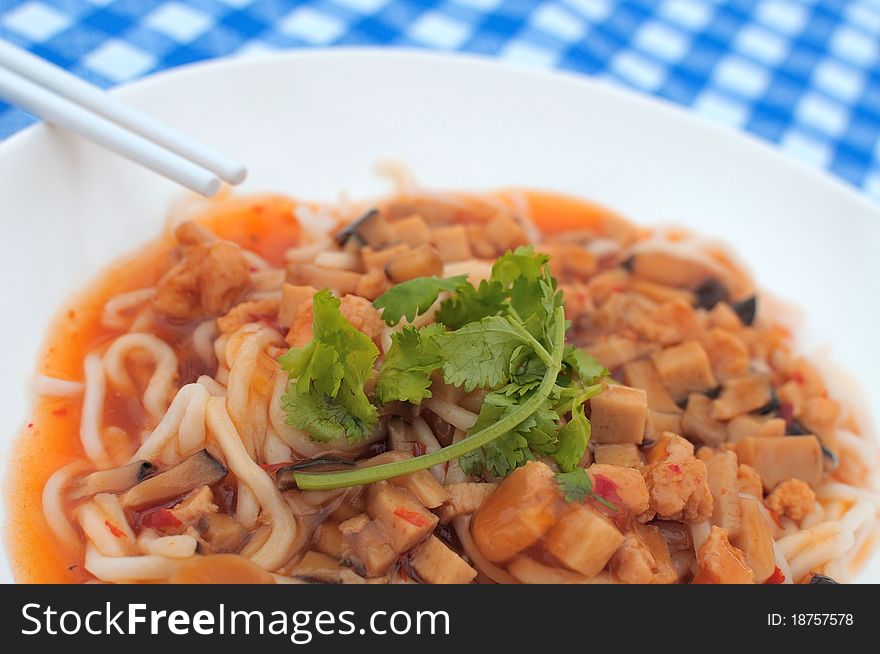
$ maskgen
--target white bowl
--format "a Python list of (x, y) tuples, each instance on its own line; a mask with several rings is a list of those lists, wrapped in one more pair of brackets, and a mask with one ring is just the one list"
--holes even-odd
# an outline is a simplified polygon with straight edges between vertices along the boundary
[[(826, 176), (802, 168), (753, 139), (702, 120), (669, 105), (579, 76), (519, 69), (483, 59), (389, 50), (312, 50), (256, 59), (226, 60), (182, 68), (118, 89), (119, 96), (245, 162), (251, 171), (243, 191), (276, 190), (307, 198), (332, 199), (343, 189), (356, 196), (389, 190), (373, 171), (376, 161), (389, 156), (406, 162), (427, 186), (478, 189), (518, 185), (562, 191), (599, 201), (642, 223), (679, 223), (730, 243), (766, 289), (801, 306), (808, 317), (805, 344), (830, 346), (832, 358), (853, 373), (868, 394), (862, 408), (876, 406), (880, 397), (880, 349), (877, 337), (880, 266), (880, 212), (855, 192)], [(151, 173), (65, 133), (40, 124), (0, 144), (0, 261), (5, 317), (0, 323), (0, 342), (6, 344), (0, 376), (0, 446), (6, 451), (27, 415), (26, 387), (47, 322), (70, 291), (81, 287), (106, 264), (156, 235), (179, 189)], [(860, 579), (880, 581), (878, 557)], [(8, 562), (0, 558), (0, 580), (11, 580)]]

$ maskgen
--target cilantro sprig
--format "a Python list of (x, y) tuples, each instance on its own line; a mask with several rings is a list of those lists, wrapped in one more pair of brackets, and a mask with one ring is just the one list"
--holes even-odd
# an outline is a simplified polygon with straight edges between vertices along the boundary
[[(503, 477), (535, 456), (554, 456), (564, 474), (575, 471), (587, 447), (591, 431), (583, 404), (603, 389), (597, 380), (608, 372), (585, 352), (565, 344), (566, 326), (562, 297), (545, 256), (526, 246), (503, 256), (494, 263), (491, 277), (476, 288), (463, 276), (444, 279), (435, 277), (414, 279), (393, 287), (374, 302), (390, 326), (428, 311), (443, 291), (451, 295), (440, 304), (435, 323), (420, 329), (407, 325), (395, 333), (375, 382), (377, 402), (403, 401), (417, 404), (430, 395), (431, 376), (439, 371), (444, 381), (468, 392), (478, 388), (487, 391), (478, 419), (463, 440), (432, 453), (398, 462), (356, 470), (326, 473), (296, 472), (295, 479), (300, 489), (319, 490), (366, 484), (418, 471), (457, 458), (465, 472)], [(282, 362), (293, 379), (284, 400), (289, 413), (302, 410), (303, 416), (288, 416), (291, 423), (306, 429), (318, 440), (344, 435), (354, 441), (376, 424), (375, 411), (364, 407), (363, 383), (370, 376), (376, 357), (359, 338), (342, 329), (326, 309), (320, 313), (315, 305), (314, 341)], [(360, 365), (345, 365), (352, 356)], [(352, 342), (339, 342), (343, 332)], [(320, 302), (328, 302), (326, 291)], [(348, 407), (358, 411), (346, 414)]]

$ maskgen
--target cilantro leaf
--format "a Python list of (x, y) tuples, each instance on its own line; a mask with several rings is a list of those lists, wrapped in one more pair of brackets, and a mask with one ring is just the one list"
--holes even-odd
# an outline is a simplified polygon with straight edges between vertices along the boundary
[(553, 455), (563, 472), (571, 472), (578, 466), (584, 454), (591, 435), (591, 425), (585, 415), (583, 402), (572, 407), (572, 418), (559, 430), (558, 439), (558, 447)]
[(514, 353), (519, 346), (528, 343), (527, 334), (508, 317), (493, 316), (468, 324), (457, 330), (435, 335), (435, 339), (445, 357), (442, 367), (444, 379), (447, 383), (457, 386), (462, 386), (467, 393), (478, 387), (496, 388), (509, 380), (509, 364)]
[(564, 354), (563, 361), (564, 365), (576, 376), (590, 384), (601, 378), (607, 376), (611, 373), (591, 355), (584, 350), (573, 346), (568, 346)]
[(559, 489), (566, 501), (580, 503), (585, 501), (590, 495), (592, 491), (592, 480), (586, 471), (580, 467), (569, 472), (558, 473), (555, 478)]
[(468, 323), (477, 321), (485, 317), (497, 315), (505, 310), (507, 303), (507, 292), (501, 282), (494, 280), (490, 281), (482, 280), (477, 289), (470, 283), (462, 285), (450, 298), (443, 300), (436, 315), (437, 321), (445, 325), (452, 330), (458, 329)]
[(339, 310), (340, 300), (332, 295), (328, 289), (315, 294), (313, 301), (313, 339), (305, 347), (290, 350), (279, 358), (282, 369), (287, 371), (291, 381), (282, 398), (288, 424), (308, 431), (313, 439), (321, 441), (332, 440), (344, 436), (353, 443), (367, 437), (378, 420), (377, 411), (365, 394), (364, 385), (380, 352), (370, 338), (353, 327)]
[(443, 361), (439, 348), (432, 337), (444, 332), (443, 325), (433, 324), (419, 330), (413, 327), (405, 327), (399, 332), (392, 335), (392, 344), (383, 363), (376, 385), (376, 398), (383, 404), (396, 400), (419, 404), (422, 399), (432, 397), (429, 389), (431, 374), (441, 366)]
[(429, 277), (420, 277), (397, 284), (379, 296), (373, 303), (375, 307), (383, 310), (382, 318), (388, 325), (394, 326), (404, 317), (411, 322), (416, 316), (425, 313), (437, 299), (441, 291), (454, 292), (467, 284), (467, 275), (461, 275), (449, 278)]
[(535, 253), (532, 245), (518, 247), (515, 251), (507, 253), (494, 262), (492, 273), (492, 279), (500, 282), (505, 286), (510, 288), (517, 279), (523, 279), (530, 282), (535, 282), (542, 277), (544, 267), (550, 259), (546, 254)]

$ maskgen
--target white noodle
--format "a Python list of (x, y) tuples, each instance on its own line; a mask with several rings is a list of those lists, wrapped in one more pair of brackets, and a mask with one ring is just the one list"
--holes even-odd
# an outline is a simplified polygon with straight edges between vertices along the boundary
[(172, 393), (174, 380), (178, 367), (177, 356), (169, 345), (154, 335), (143, 333), (129, 333), (118, 338), (113, 342), (104, 355), (104, 364), (107, 376), (116, 387), (122, 390), (133, 388), (125, 362), (133, 352), (142, 351), (148, 354), (154, 365), (154, 371), (143, 394), (143, 405), (156, 424), (160, 421), (168, 405), (168, 399)]
[(130, 324), (131, 320), (125, 318), (122, 314), (127, 313), (141, 306), (146, 302), (150, 301), (156, 294), (156, 287), (131, 291), (117, 295), (106, 302), (102, 315), (102, 325), (108, 328), (113, 329), (124, 330)]
[(37, 396), (44, 397), (74, 397), (80, 395), (83, 391), (85, 387), (82, 382), (69, 381), (58, 378), (40, 374), (35, 376), (31, 383), (31, 389)]
[(289, 557), (298, 532), (296, 521), (269, 475), (249, 457), (228, 413), (225, 400), (221, 398), (209, 398), (207, 410), (207, 421), (212, 437), (223, 452), (228, 467), (235, 476), (249, 487), (268, 514), (271, 521), (271, 536), (267, 541), (251, 558), (255, 563), (268, 570), (274, 570), (281, 566)]
[(102, 581), (116, 583), (123, 583), (141, 581), (159, 581), (167, 579), (175, 572), (178, 564), (176, 560), (154, 555), (140, 556), (106, 557), (90, 544), (86, 549), (85, 564), (85, 569), (90, 573)]
[(64, 497), (66, 489), (73, 477), (86, 469), (86, 464), (81, 461), (76, 461), (61, 468), (52, 474), (44, 486), (42, 494), (42, 508), (47, 523), (59, 542), (69, 547), (77, 548), (81, 547), (81, 537), (68, 519), (64, 507)]
[[(197, 418), (200, 410), (202, 417), (208, 397), (208, 391), (201, 384), (193, 383), (184, 386), (180, 389), (166, 412), (159, 423), (146, 439), (129, 461), (158, 458), (179, 431), (191, 404), (200, 403), (203, 407), (194, 414)], [(201, 433), (197, 425), (192, 422), (196, 419), (192, 417), (186, 428), (197, 433), (199, 442), (204, 442), (204, 420), (202, 420)], [(192, 434), (188, 432), (187, 437), (190, 444), (195, 439)]]
[(832, 521), (823, 523), (802, 531), (787, 536), (777, 541), (780, 551), (788, 561), (791, 569), (792, 579), (795, 583), (812, 570), (842, 555), (854, 545), (854, 538), (852, 532), (839, 521)]
[(207, 366), (212, 366), (215, 360), (214, 351), (214, 341), (218, 333), (216, 320), (212, 319), (201, 322), (193, 331), (192, 338), (193, 348), (202, 363)]
[(466, 431), (473, 427), (477, 420), (478, 415), (454, 403), (449, 402), (436, 396), (423, 400), (423, 405), (427, 407), (445, 421), (457, 428)]
[[(425, 448), (425, 454), (429, 454), (441, 450), (441, 445), (428, 425), (421, 417), (417, 417), (412, 420), (412, 425), (419, 443)], [(431, 473), (440, 483), (444, 483), (446, 475), (446, 464), (436, 464), (430, 468)]]
[(211, 396), (226, 397), (226, 388), (212, 377), (206, 375), (202, 375), (197, 379), (197, 383), (205, 388)]
[(146, 553), (176, 559), (185, 559), (194, 556), (198, 545), (197, 540), (191, 536), (183, 534), (155, 538), (146, 543)]
[(80, 439), (87, 457), (96, 467), (101, 468), (109, 467), (110, 463), (100, 434), (101, 430), (105, 391), (105, 377), (103, 364), (100, 357), (95, 354), (88, 354), (84, 362), (85, 387), (80, 426)]

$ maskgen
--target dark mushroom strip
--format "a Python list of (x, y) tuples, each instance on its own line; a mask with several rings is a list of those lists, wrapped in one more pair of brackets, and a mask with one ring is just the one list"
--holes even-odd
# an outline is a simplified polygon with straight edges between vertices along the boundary
[(346, 244), (352, 237), (356, 237), (360, 242), (374, 248), (382, 248), (392, 244), (398, 242), (397, 234), (390, 228), (385, 218), (377, 209), (373, 208), (366, 212), (363, 216), (341, 231), (336, 236), (337, 243)]
[(116, 493), (124, 491), (150, 478), (158, 473), (158, 467), (146, 460), (139, 460), (120, 467), (94, 472), (84, 477), (74, 491), (70, 494), (70, 499), (75, 500), (86, 498), (103, 492)]
[(810, 580), (809, 585), (823, 585), (828, 584), (839, 585), (839, 583), (830, 577), (818, 573), (814, 573)]
[(714, 278), (710, 278), (698, 286), (694, 291), (696, 307), (711, 310), (720, 302), (726, 302), (729, 298), (729, 291), (720, 281)]
[(291, 572), (291, 576), (306, 581), (329, 584), (360, 584), (365, 583), (363, 578), (352, 570), (344, 566), (338, 561), (332, 557), (316, 551), (310, 551), (305, 554), (302, 559)]
[(276, 486), (282, 491), (297, 489), (294, 475), (297, 471), (311, 469), (316, 469), (314, 471), (320, 471), (327, 472), (354, 467), (354, 462), (350, 460), (326, 456), (307, 460), (282, 467), (278, 469), (275, 476)]
[(745, 326), (753, 326), (757, 312), (757, 296), (754, 295), (731, 305), (734, 311)]
[(200, 486), (213, 484), (224, 478), (227, 473), (226, 467), (213, 457), (205, 449), (191, 456), (181, 463), (134, 486), (120, 497), (121, 504), (128, 509), (158, 504), (183, 495)]

